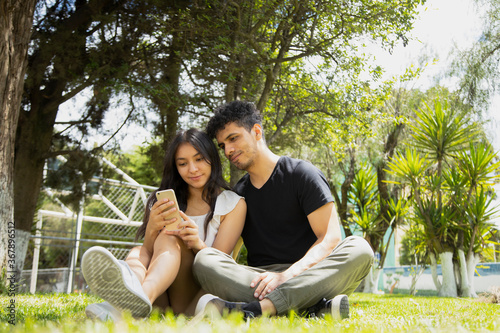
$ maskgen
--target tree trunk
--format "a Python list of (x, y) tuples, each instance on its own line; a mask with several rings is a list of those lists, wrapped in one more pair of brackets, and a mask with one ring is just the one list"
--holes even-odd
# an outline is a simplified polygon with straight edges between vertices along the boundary
[(0, 224), (0, 269), (10, 271), (14, 269), (13, 265), (17, 266), (17, 262), (7, 261), (12, 259), (9, 255), (9, 249), (16, 258), (18, 256), (16, 244), (17, 238), (12, 238), (15, 242), (7, 242), (9, 231), (13, 231), (16, 226), (14, 219), (14, 157), (16, 132), (23, 90), (23, 86), (27, 63), (27, 54), (31, 31), (36, 0), (27, 0), (23, 1), (13, 0), (2, 0), (0, 6), (0, 116)]
[[(15, 219), (18, 226), (18, 235), (27, 235), (31, 234), (34, 216), (36, 212), (38, 199), (42, 187), (43, 179), (43, 172), (46, 156), (50, 150), (52, 142), (52, 135), (57, 111), (57, 107), (53, 108), (46, 107), (42, 113), (38, 105), (32, 105), (35, 107), (28, 112), (21, 111), (15, 143), (16, 148), (14, 178), (15, 185), (14, 190), (14, 197), (16, 203), (14, 213)], [(16, 264), (23, 269), (26, 250), (16, 255)]]
[(441, 291), (441, 288), (442, 286), (440, 281), (439, 280), (437, 270), (437, 262), (435, 254), (432, 251), (429, 255), (431, 262), (431, 274), (438, 293), (438, 295)]
[(463, 249), (459, 249), (458, 251), (459, 261), (459, 265), (460, 283), (459, 288), (461, 291), (461, 296), (464, 297), (471, 297), (470, 288), (470, 283), (468, 275), (467, 263)]
[(441, 260), (442, 276), (442, 285), (438, 296), (451, 297), (457, 297), (457, 286), (454, 269), (453, 258), (453, 252), (449, 251), (446, 251), (439, 254)]
[(467, 270), (469, 285), (469, 289), (470, 297), (478, 297), (477, 293), (475, 291), (474, 282), (474, 278), (475, 268), (480, 259), (478, 255), (474, 254), (474, 252), (470, 253), (469, 253), (466, 259), (467, 259)]
[(392, 226), (387, 242), (384, 247), (384, 237), (380, 238), (377, 243), (379, 250), (380, 255), (379, 267), (382, 268), (384, 267), (385, 259), (386, 259), (389, 247), (392, 237), (393, 236), (395, 227), (393, 226)]
[(350, 157), (349, 163), (349, 167), (345, 175), (344, 181), (341, 186), (340, 198), (335, 187), (333, 193), (338, 206), (338, 211), (342, 228), (343, 228), (346, 237), (347, 237), (352, 235), (347, 218), (348, 196), (349, 190), (353, 182), (355, 175), (355, 171), (356, 159), (355, 152), (354, 148), (348, 150)]
[(58, 108), (57, 106), (47, 105), (43, 102), (39, 104), (35, 103), (31, 104), (32, 108), (28, 111), (21, 111), (16, 137), (16, 147), (14, 181), (15, 183), (14, 194), (16, 204), (15, 209), (15, 219), (19, 226), (19, 229), (31, 232), (34, 217), (36, 210), (38, 198), (43, 181), (43, 171), (46, 158), (51, 148), (53, 131)]
[[(164, 89), (164, 83), (168, 87), (167, 91), (162, 94), (163, 103), (167, 102), (165, 113), (166, 111), (166, 132), (163, 139), (167, 144), (174, 137), (178, 129), (179, 111), (182, 103), (181, 94), (179, 90), (182, 62), (182, 55), (181, 51), (183, 48), (182, 46), (185, 42), (185, 35), (174, 29), (172, 33), (172, 42), (169, 49), (169, 55), (167, 59), (165, 73), (164, 82), (155, 88), (160, 90)], [(172, 19), (174, 27), (177, 29), (181, 23), (178, 15), (174, 15)], [(166, 150), (167, 145), (163, 146)]]
[(22, 271), (24, 267), (25, 259), (29, 243), (31, 232), (26, 231), (18, 229), (17, 228), (15, 232), (16, 248), (16, 252), (15, 256), (16, 260), (15, 271), (16, 277), (16, 281), (20, 281)]
[[(384, 146), (384, 153), (383, 158), (376, 166), (377, 184), (379, 195), (380, 216), (377, 228), (380, 232), (381, 235), (385, 235), (390, 226), (393, 230), (396, 224), (392, 226), (388, 222), (390, 219), (388, 212), (388, 203), (391, 197), (387, 181), (387, 174), (386, 167), (387, 163), (394, 155), (395, 150), (398, 144), (398, 139), (404, 127), (404, 123), (400, 123), (393, 127), (386, 139)], [(372, 239), (372, 245), (375, 252), (384, 240), (383, 236), (376, 239)], [(384, 255), (380, 263), (380, 267), (384, 266), (385, 257)]]

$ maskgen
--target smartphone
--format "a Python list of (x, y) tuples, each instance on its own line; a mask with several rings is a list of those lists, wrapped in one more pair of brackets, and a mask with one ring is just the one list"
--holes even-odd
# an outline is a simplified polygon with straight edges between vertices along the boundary
[(168, 190), (164, 190), (156, 192), (156, 196), (158, 201), (168, 198), (169, 200), (174, 202), (174, 206), (177, 210), (173, 213), (166, 217), (169, 218), (176, 218), (178, 219), (174, 222), (170, 224), (165, 225), (165, 229), (167, 230), (174, 231), (179, 230), (177, 227), (178, 224), (183, 221), (179, 212), (179, 208), (178, 204), (174, 190), (170, 189), (166, 189)]

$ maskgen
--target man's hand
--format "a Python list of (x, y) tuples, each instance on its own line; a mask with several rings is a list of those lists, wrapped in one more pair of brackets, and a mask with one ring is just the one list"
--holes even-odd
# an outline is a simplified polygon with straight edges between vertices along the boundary
[(250, 287), (253, 288), (258, 284), (258, 286), (254, 293), (254, 297), (262, 300), (266, 295), (270, 293), (280, 285), (288, 280), (293, 277), (286, 271), (279, 273), (269, 272), (265, 272), (260, 274), (255, 278), (251, 282)]

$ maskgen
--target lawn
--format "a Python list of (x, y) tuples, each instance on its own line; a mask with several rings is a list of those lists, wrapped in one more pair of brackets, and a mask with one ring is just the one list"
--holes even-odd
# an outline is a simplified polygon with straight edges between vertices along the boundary
[(206, 319), (192, 321), (184, 316), (176, 317), (171, 314), (162, 315), (156, 312), (147, 320), (135, 320), (128, 317), (122, 322), (117, 324), (110, 322), (96, 322), (86, 319), (84, 309), (86, 305), (98, 301), (97, 297), (86, 294), (59, 294), (17, 295), (15, 312), (17, 324), (13, 326), (8, 323), (8, 307), (11, 299), (0, 295), (0, 316), (1, 322), (0, 331), (21, 332), (181, 332), (324, 332), (437, 332), (500, 331), (500, 305), (474, 299), (463, 299), (428, 297), (415, 297), (399, 295), (376, 295), (356, 293), (350, 297), (351, 318), (340, 322), (334, 321), (328, 317), (324, 319), (305, 319), (292, 314), (286, 317), (272, 318), (261, 318), (244, 321), (241, 316), (234, 314), (222, 319), (212, 320)]

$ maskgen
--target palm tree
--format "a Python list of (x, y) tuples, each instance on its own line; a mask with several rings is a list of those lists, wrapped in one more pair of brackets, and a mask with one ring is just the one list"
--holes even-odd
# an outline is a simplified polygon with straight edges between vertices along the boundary
[[(475, 246), (480, 238), (479, 234), (492, 216), (492, 211), (488, 209), (488, 201), (482, 187), (494, 178), (492, 171), (498, 168), (500, 162), (492, 163), (495, 156), (490, 146), (482, 144), (474, 145), (480, 137), (478, 127), (462, 114), (457, 113), (444, 102), (436, 100), (433, 108), (426, 105), (417, 112), (415, 124), (411, 125), (414, 149), (407, 149), (405, 154), (397, 154), (388, 165), (389, 171), (399, 179), (398, 183), (410, 186), (414, 211), (414, 219), (422, 225), (426, 237), (434, 280), (440, 296), (457, 296), (459, 288), (466, 297), (474, 295), (468, 277), (474, 266)], [(461, 272), (460, 276), (461, 286), (456, 285), (454, 257), (459, 257)], [(442, 267), (442, 283), (437, 279), (437, 256), (440, 260)], [(465, 258), (463, 250), (465, 244), (468, 250), (467, 260), (462, 260)]]
[[(470, 143), (468, 151), (458, 152), (456, 159), (457, 167), (460, 171), (459, 176), (445, 178), (455, 194), (463, 193), (466, 195), (453, 195), (455, 205), (460, 214), (460, 226), (457, 250), (460, 264), (460, 276), (462, 296), (471, 297), (477, 296), (472, 282), (475, 266), (479, 259), (478, 253), (484, 248), (485, 238), (492, 229), (493, 225), (490, 221), (496, 213), (495, 208), (490, 208), (492, 199), (488, 194), (494, 179), (499, 177), (493, 173), (500, 167), (500, 161), (494, 162), (497, 155), (490, 145), (482, 142), (476, 145)], [(463, 191), (457, 189), (462, 184)], [(464, 249), (467, 249), (467, 255), (465, 255)]]

